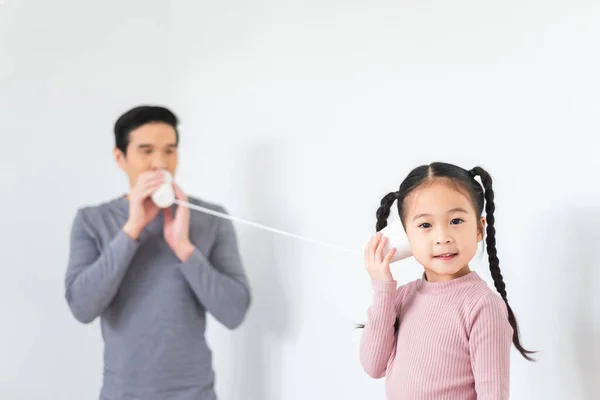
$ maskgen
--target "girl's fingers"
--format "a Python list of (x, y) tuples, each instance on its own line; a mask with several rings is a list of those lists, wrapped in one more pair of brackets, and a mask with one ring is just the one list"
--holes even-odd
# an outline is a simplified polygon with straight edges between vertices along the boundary
[(387, 253), (385, 258), (384, 261), (386, 264), (390, 264), (392, 259), (395, 254), (397, 250), (396, 248), (392, 248), (392, 250)]
[(379, 243), (376, 250), (376, 257), (375, 257), (377, 262), (382, 262), (384, 257), (383, 255), (383, 251), (386, 245), (387, 241), (387, 237), (383, 237), (379, 242)]
[(365, 263), (368, 263), (370, 259), (370, 254), (373, 243), (375, 239), (375, 236), (372, 236), (367, 243), (364, 249), (364, 259)]
[(375, 256), (375, 252), (379, 238), (379, 234), (376, 234), (372, 239), (370, 243), (368, 254), (368, 261), (371, 262), (374, 260)]
[(373, 237), (371, 237), (364, 248), (364, 252), (363, 250), (364, 255), (364, 259), (365, 263), (367, 263), (369, 259), (369, 254), (373, 239)]

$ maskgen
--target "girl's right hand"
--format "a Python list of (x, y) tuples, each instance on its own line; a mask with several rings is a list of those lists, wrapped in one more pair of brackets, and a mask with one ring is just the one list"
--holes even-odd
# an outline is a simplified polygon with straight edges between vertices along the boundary
[(365, 249), (364, 255), (366, 268), (372, 280), (392, 281), (393, 277), (390, 270), (390, 262), (396, 251), (395, 247), (389, 251), (384, 255), (383, 253), (387, 243), (387, 237), (383, 237), (382, 233), (378, 233), (372, 237)]

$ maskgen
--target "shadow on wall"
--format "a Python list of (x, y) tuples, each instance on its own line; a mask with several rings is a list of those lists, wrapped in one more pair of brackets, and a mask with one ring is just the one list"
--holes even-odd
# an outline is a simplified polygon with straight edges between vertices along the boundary
[(598, 231), (600, 224), (600, 210), (594, 210), (590, 208), (576, 213), (570, 220), (565, 237), (567, 241), (565, 249), (572, 258), (571, 265), (566, 265), (565, 273), (573, 273), (575, 285), (572, 291), (575, 298), (575, 304), (566, 317), (571, 320), (565, 319), (573, 329), (569, 347), (574, 354), (576, 371), (583, 388), (584, 399), (595, 400), (600, 399), (600, 381), (597, 377), (600, 373), (600, 288), (599, 279), (600, 257), (598, 252), (600, 235)]
[(600, 370), (600, 346), (598, 340), (600, 336), (600, 257), (597, 250), (599, 243), (600, 209), (584, 208), (558, 211), (546, 216), (543, 226), (548, 236), (535, 247), (545, 250), (543, 255), (536, 261), (538, 284), (546, 287), (540, 291), (547, 298), (538, 300), (540, 309), (546, 308), (544, 317), (545, 331), (540, 333), (552, 338), (549, 349), (540, 349), (541, 353), (534, 356), (539, 359), (552, 358), (556, 364), (552, 365), (554, 377), (558, 377), (557, 388), (561, 394), (560, 398), (569, 398), (585, 400), (600, 400), (600, 381), (598, 377)]
[[(294, 282), (294, 268), (289, 268), (290, 260), (286, 260), (285, 249), (279, 250), (274, 243), (281, 243), (277, 234), (252, 227), (239, 225), (239, 229), (244, 231), (244, 239), (241, 247), (247, 272), (252, 285), (253, 303), (246, 320), (242, 335), (236, 337), (235, 344), (237, 351), (233, 352), (236, 378), (231, 398), (245, 399), (278, 400), (282, 398), (283, 371), (282, 353), (284, 344), (297, 330), (292, 326), (293, 318), (289, 297), (292, 292), (286, 282)], [(277, 177), (275, 173), (281, 166), (281, 160), (285, 156), (273, 141), (264, 141), (253, 144), (246, 152), (248, 158), (245, 164), (245, 184), (240, 190), (240, 195), (246, 197), (248, 202), (248, 219), (263, 225), (286, 230), (281, 221), (290, 219), (289, 213), (280, 216), (284, 197), (277, 185)]]

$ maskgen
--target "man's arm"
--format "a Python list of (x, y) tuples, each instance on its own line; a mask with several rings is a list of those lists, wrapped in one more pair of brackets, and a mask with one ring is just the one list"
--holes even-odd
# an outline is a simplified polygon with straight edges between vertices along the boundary
[[(189, 258), (180, 264), (180, 268), (200, 303), (221, 323), (230, 329), (234, 329), (242, 323), (251, 303), (251, 291), (248, 279), (244, 271), (238, 247), (237, 238), (232, 222), (223, 218), (217, 228), (217, 234), (214, 247), (209, 257), (204, 256), (195, 246)], [(218, 212), (227, 213), (221, 206)]]
[(121, 229), (102, 252), (98, 250), (95, 238), (90, 232), (81, 209), (76, 214), (72, 227), (70, 237), (70, 249), (68, 265), (65, 279), (66, 299), (72, 313), (76, 319), (83, 323), (91, 322), (106, 309), (116, 294), (129, 265), (139, 246), (138, 242), (132, 239)]

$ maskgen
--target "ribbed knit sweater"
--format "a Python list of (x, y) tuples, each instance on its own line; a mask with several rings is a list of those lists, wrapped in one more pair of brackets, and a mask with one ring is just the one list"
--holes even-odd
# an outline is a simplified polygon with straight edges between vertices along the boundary
[[(373, 378), (386, 378), (386, 399), (391, 400), (503, 400), (509, 397), (509, 379), (510, 353), (513, 331), (508, 321), (507, 307), (501, 297), (491, 290), (475, 271), (464, 276), (445, 282), (428, 282), (424, 277), (397, 288), (396, 281), (372, 281), (373, 301), (368, 311), (368, 317), (361, 340), (360, 351), (360, 361), (366, 373)], [(394, 321), (399, 317), (399, 332), (394, 336)]]

